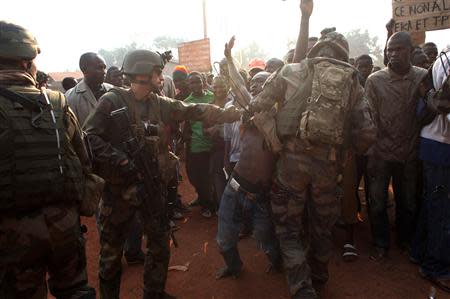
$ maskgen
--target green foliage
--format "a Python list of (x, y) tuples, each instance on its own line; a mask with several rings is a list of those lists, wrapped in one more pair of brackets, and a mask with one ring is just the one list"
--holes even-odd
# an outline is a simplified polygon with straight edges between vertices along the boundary
[(260, 58), (264, 60), (268, 60), (268, 56), (267, 54), (259, 45), (259, 44), (254, 41), (247, 46), (247, 47), (237, 50), (234, 55), (234, 59), (240, 63), (241, 67), (246, 69), (250, 61), (254, 58)]
[(112, 50), (100, 49), (98, 52), (99, 56), (100, 55), (105, 59), (107, 67), (114, 66), (121, 67), (125, 54), (129, 51), (131, 51), (137, 49), (137, 44), (134, 42), (129, 45), (127, 45), (123, 47), (116, 48)]
[(296, 40), (294, 39), (289, 38), (286, 42), (286, 52), (287, 52), (292, 49), (295, 49), (296, 45)]
[[(138, 49), (145, 49), (162, 52), (168, 50), (172, 50), (176, 49), (178, 44), (184, 42), (184, 38), (174, 38), (167, 36), (160, 36), (153, 39), (152, 46), (144, 45), (140, 45), (138, 46), (136, 42), (134, 42), (128, 45), (110, 50), (111, 49), (100, 49), (97, 53), (105, 59), (107, 67), (114, 66), (121, 67), (125, 54), (130, 51)], [(177, 51), (174, 51), (175, 56)]]
[(374, 60), (374, 65), (383, 66), (383, 49), (379, 46), (378, 41), (378, 37), (371, 37), (367, 30), (363, 31), (360, 29), (356, 29), (349, 32), (345, 35), (349, 43), (350, 49), (350, 57), (355, 58), (361, 55), (365, 54), (369, 54)]
[(185, 42), (184, 38), (175, 38), (168, 36), (159, 36), (154, 39), (152, 44), (153, 44), (155, 50), (162, 51), (164, 51), (178, 48), (178, 44)]

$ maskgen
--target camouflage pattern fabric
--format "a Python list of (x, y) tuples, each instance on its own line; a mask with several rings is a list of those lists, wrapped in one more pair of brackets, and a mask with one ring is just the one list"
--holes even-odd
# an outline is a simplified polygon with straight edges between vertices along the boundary
[(52, 206), (44, 208), (33, 215), (19, 217), (2, 215), (0, 222), (0, 299), (47, 299), (46, 272), (49, 274), (48, 282), (50, 293), (57, 298), (66, 299), (87, 298), (95, 298), (95, 290), (87, 286), (86, 260), (85, 253), (85, 241), (81, 233), (78, 213), (75, 207)]
[[(285, 183), (278, 181), (272, 191), (271, 196), (271, 201), (276, 232), (279, 240), (291, 295), (295, 298), (316, 298), (315, 290), (312, 286), (312, 282), (325, 283), (328, 279), (327, 265), (332, 253), (331, 229), (339, 216), (340, 204), (336, 196), (337, 184), (337, 171), (335, 162), (316, 159), (307, 154), (298, 153), (287, 158), (285, 154), (280, 157), (280, 165), (288, 163), (292, 168), (296, 168), (295, 175), (291, 172), (290, 180)], [(296, 181), (295, 187), (290, 183)]]
[[(132, 228), (133, 220), (136, 216), (138, 210), (141, 208), (139, 203), (134, 196), (127, 196), (122, 188), (113, 186), (106, 184), (103, 197), (100, 204), (99, 227), (100, 225), (100, 242), (101, 246), (99, 267), (100, 287), (100, 298), (107, 299), (119, 298), (120, 286), (121, 264), (122, 257), (125, 241), (128, 237)], [(149, 219), (144, 219), (144, 231), (148, 238), (147, 245), (147, 253), (144, 268), (144, 298), (155, 298), (151, 295), (164, 292), (170, 256), (169, 235), (168, 231), (163, 231)]]

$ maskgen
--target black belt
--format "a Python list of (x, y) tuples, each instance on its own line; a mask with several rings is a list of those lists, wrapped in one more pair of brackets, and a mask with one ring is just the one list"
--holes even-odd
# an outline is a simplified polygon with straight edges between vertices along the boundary
[(232, 189), (237, 192), (243, 193), (248, 199), (252, 200), (256, 200), (257, 193), (253, 193), (249, 192), (242, 187), (237, 180), (233, 177), (231, 177), (229, 181), (229, 184)]

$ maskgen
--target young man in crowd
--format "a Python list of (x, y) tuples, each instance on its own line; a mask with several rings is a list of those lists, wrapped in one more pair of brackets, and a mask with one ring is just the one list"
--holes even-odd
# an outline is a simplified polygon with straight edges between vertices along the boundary
[[(254, 234), (257, 241), (266, 254), (269, 260), (268, 272), (281, 269), (281, 258), (278, 243), (275, 236), (273, 224), (270, 218), (270, 205), (268, 196), (275, 163), (275, 156), (266, 145), (264, 137), (251, 122), (247, 121), (243, 126), (241, 155), (231, 174), (221, 200), (218, 225), (217, 242), (226, 265), (217, 271), (216, 280), (231, 276), (238, 277), (242, 268), (242, 263), (237, 246), (241, 227), (248, 218), (252, 224), (251, 226), (254, 230)], [(251, 95), (246, 91), (245, 84), (235, 66), (231, 54), (234, 43), (234, 36), (225, 47), (225, 54), (231, 79), (234, 88), (241, 104), (249, 103), (252, 97), (260, 93), (263, 85), (271, 73), (265, 72), (258, 72), (251, 81)]]
[(446, 292), (450, 292), (450, 237), (448, 231), (450, 224), (450, 108), (450, 84), (449, 80), (450, 64), (448, 59), (450, 52), (446, 51), (435, 61), (432, 71), (430, 80), (431, 90), (425, 94), (419, 104), (419, 116), (431, 115), (421, 131), (420, 146), (420, 158), (423, 162), (424, 195), (411, 258), (420, 265), (420, 274)]
[(432, 42), (427, 42), (421, 47), (428, 58), (428, 62), (430, 66), (433, 64), (438, 56), (438, 49), (436, 44)]
[[(203, 128), (203, 123), (199, 121), (195, 121), (188, 124), (191, 133), (189, 137), (189, 144), (186, 150), (187, 152), (187, 170), (188, 176), (198, 195), (198, 201), (201, 208), (201, 215), (206, 218), (211, 218), (214, 210), (214, 204), (212, 200), (212, 196), (211, 179), (209, 175), (210, 167), (210, 153), (212, 146), (211, 139), (204, 135)], [(204, 89), (204, 86), (202, 76), (199, 72), (191, 72), (187, 77), (189, 88), (192, 92), (190, 96), (183, 101), (187, 103), (204, 103), (206, 104), (214, 102), (214, 93)]]
[[(364, 178), (364, 188), (366, 196), (365, 195), (366, 202), (368, 197), (368, 185), (369, 183), (367, 175), (367, 156), (363, 155), (357, 155), (351, 150), (347, 156), (347, 162), (343, 171), (343, 180), (340, 186), (340, 190), (342, 198), (342, 219), (344, 223), (344, 227), (346, 234), (342, 257), (344, 261), (349, 262), (355, 261), (358, 257), (358, 252), (355, 245), (354, 234), (355, 225), (362, 219), (361, 212), (361, 200), (359, 194), (359, 187), (361, 179)], [(372, 72), (373, 66), (373, 59), (368, 55), (361, 55), (355, 59), (355, 66), (358, 71), (359, 84), (364, 87), (366, 80)]]
[(248, 72), (250, 79), (258, 73), (265, 70), (266, 66), (265, 62), (263, 59), (257, 58), (253, 58), (249, 63), (248, 68)]
[(188, 75), (188, 71), (186, 67), (182, 65), (179, 65), (175, 67), (175, 68), (172, 75), (172, 78), (176, 88), (177, 93), (176, 91), (175, 99), (182, 101), (184, 101), (191, 93), (187, 79)]
[(89, 115), (94, 109), (99, 98), (113, 86), (107, 83), (104, 83), (105, 76), (106, 64), (103, 58), (95, 53), (90, 52), (82, 54), (79, 61), (80, 70), (83, 72), (84, 78), (75, 87), (69, 90), (65, 94), (70, 107), (74, 112), (78, 119), (79, 123), (83, 126), (85, 121)]
[(105, 83), (111, 84), (112, 85), (116, 87), (122, 87), (123, 85), (123, 75), (119, 68), (115, 66), (112, 66), (107, 70), (105, 78)]
[(273, 73), (279, 69), (280, 69), (284, 66), (284, 62), (280, 59), (276, 58), (270, 58), (266, 63), (265, 71), (271, 73)]
[(355, 63), (355, 67), (357, 68), (359, 75), (360, 83), (362, 87), (364, 87), (367, 79), (370, 75), (372, 73), (373, 67), (373, 60), (370, 55), (365, 54), (356, 58)]
[(61, 83), (64, 90), (64, 92), (65, 92), (74, 87), (78, 84), (78, 81), (73, 77), (65, 77), (62, 81)]
[[(214, 193), (214, 211), (218, 210), (220, 202), (226, 183), (227, 179), (224, 172), (224, 152), (225, 148), (224, 133), (224, 124), (218, 124), (208, 128), (204, 128), (204, 133), (212, 140), (212, 146), (210, 156), (210, 172)], [(213, 79), (212, 85), (214, 93), (214, 99), (213, 104), (222, 108), (224, 107), (227, 101), (228, 89), (225, 78), (221, 76), (218, 76)]]
[(412, 55), (411, 56), (411, 64), (414, 66), (421, 67), (419, 68), (429, 69), (429, 68), (433, 63), (434, 62), (430, 62), (429, 58), (425, 53), (423, 49), (419, 47), (416, 47), (413, 51)]
[(417, 155), (417, 146), (420, 129), (416, 114), (416, 109), (419, 98), (418, 90), (421, 82), (427, 72), (423, 69), (411, 65), (411, 54), (413, 50), (411, 37), (406, 31), (393, 34), (387, 44), (387, 51), (388, 67), (370, 76), (367, 80), (365, 87), (365, 96), (370, 103), (373, 110), (374, 119), (378, 128), (377, 139), (368, 154), (368, 171), (370, 179), (369, 190), (369, 215), (374, 245), (370, 258), (376, 260), (386, 257), (390, 246), (390, 229), (387, 211), (388, 191), (389, 184), (392, 177), (396, 206), (397, 242), (402, 249), (409, 249), (412, 235), (414, 231), (417, 206), (419, 175), (419, 163)]

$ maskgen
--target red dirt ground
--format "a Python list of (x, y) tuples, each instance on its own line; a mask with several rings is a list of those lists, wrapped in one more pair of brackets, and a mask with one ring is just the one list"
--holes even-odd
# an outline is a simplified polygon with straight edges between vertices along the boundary
[[(242, 299), (246, 298), (259, 299), (285, 299), (289, 298), (284, 274), (266, 274), (264, 270), (267, 264), (264, 254), (256, 249), (256, 245), (253, 239), (241, 240), (239, 248), (244, 265), (244, 272), (238, 280), (228, 279), (216, 281), (214, 277), (216, 270), (223, 265), (215, 240), (217, 224), (217, 218), (205, 219), (201, 217), (198, 208), (194, 208), (190, 213), (186, 214), (186, 219), (177, 223), (182, 227), (176, 234), (180, 248), (173, 248), (170, 265), (183, 265), (190, 263), (188, 272), (170, 271), (167, 283), (167, 291), (181, 299)], [(343, 232), (336, 228), (335, 237), (335, 253), (330, 264), (330, 280), (325, 290), (323, 298), (336, 299), (353, 298), (370, 299), (406, 299), (427, 299), (430, 289), (430, 284), (419, 277), (417, 267), (409, 262), (407, 255), (400, 253), (398, 249), (392, 248), (389, 259), (379, 263), (370, 261), (368, 254), (370, 247), (370, 231), (367, 220), (358, 226), (356, 231), (357, 241), (357, 246), (360, 251), (360, 257), (358, 261), (349, 264), (342, 261), (341, 256), (341, 249), (343, 245)], [(142, 294), (143, 266), (128, 266), (123, 260), (123, 271), (121, 289), (121, 298), (126, 299), (141, 298)], [(83, 219), (89, 230), (87, 234), (87, 249), (89, 278), (90, 284), (98, 289), (98, 279), (97, 275), (98, 267), (99, 241), (94, 218)], [(196, 196), (191, 185), (185, 180), (181, 185), (179, 189), (184, 202), (188, 202)], [(438, 291), (438, 298), (450, 298), (448, 294)]]

